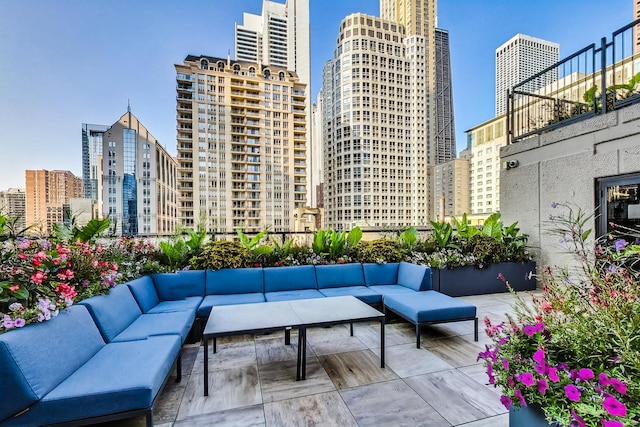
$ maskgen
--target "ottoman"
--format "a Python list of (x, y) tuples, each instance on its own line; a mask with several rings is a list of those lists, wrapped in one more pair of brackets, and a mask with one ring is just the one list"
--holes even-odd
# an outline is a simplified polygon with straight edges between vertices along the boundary
[(385, 315), (388, 309), (416, 326), (416, 342), (417, 348), (420, 348), (420, 329), (422, 325), (429, 324), (474, 320), (474, 340), (478, 342), (478, 324), (477, 311), (475, 306), (435, 291), (431, 290), (427, 291), (394, 294), (384, 296), (383, 302)]

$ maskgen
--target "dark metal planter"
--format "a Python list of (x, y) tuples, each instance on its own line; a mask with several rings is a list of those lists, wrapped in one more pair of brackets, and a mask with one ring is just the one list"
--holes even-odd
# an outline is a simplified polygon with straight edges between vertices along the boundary
[(506, 279), (515, 291), (533, 290), (537, 287), (535, 278), (536, 266), (534, 261), (524, 263), (510, 262), (493, 264), (481, 269), (474, 266), (457, 267), (452, 269), (444, 268), (440, 269), (432, 268), (432, 277), (433, 289), (452, 297), (508, 292), (505, 282), (497, 277), (501, 274)]
[(543, 411), (539, 405), (535, 404), (531, 404), (523, 407), (518, 407), (512, 406), (509, 411), (509, 427), (560, 427), (559, 423), (549, 423), (546, 419)]

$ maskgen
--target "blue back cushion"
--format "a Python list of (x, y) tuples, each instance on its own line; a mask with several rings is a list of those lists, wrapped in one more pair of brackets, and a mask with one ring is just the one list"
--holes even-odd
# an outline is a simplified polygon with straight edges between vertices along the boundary
[(383, 264), (371, 263), (365, 263), (363, 266), (364, 275), (367, 286), (394, 285), (398, 283), (398, 277), (399, 263), (387, 263)]
[(235, 268), (237, 269), (206, 270), (206, 295), (221, 295), (251, 293), (264, 293), (263, 280), (263, 273), (262, 268)]
[(174, 273), (163, 273), (153, 274), (151, 277), (154, 283), (159, 297), (161, 301), (170, 301), (181, 300), (193, 296), (205, 296), (205, 270), (187, 270)]
[(127, 283), (131, 291), (143, 313), (146, 313), (160, 302), (159, 298), (152, 280), (150, 276), (143, 276)]
[(27, 325), (20, 329), (15, 329), (0, 335), (0, 386), (4, 395), (0, 400), (0, 421), (26, 409), (57, 386), (106, 345), (85, 306), (73, 306), (61, 312), (58, 316), (46, 322)]
[(429, 267), (405, 262), (401, 262), (398, 273), (398, 284), (417, 291), (422, 291), (431, 290), (431, 271)]
[(364, 286), (365, 282), (361, 263), (353, 263), (351, 264), (321, 265), (315, 267), (318, 286), (318, 289), (355, 286)]
[(86, 305), (97, 326), (104, 339), (107, 343), (111, 341), (139, 317), (142, 313), (128, 286), (124, 285), (117, 285), (108, 295), (102, 296), (96, 296), (82, 301), (78, 304)]
[(264, 268), (264, 292), (271, 292), (286, 291), (308, 289), (317, 289), (316, 275), (314, 265), (308, 265), (306, 266), (278, 267)]

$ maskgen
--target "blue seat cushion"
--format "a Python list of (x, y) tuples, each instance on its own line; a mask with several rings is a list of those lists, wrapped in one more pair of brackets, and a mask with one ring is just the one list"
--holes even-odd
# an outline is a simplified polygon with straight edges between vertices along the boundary
[(377, 293), (383, 296), (383, 301), (386, 295), (391, 295), (401, 293), (411, 294), (415, 294), (416, 291), (406, 287), (399, 285), (381, 285), (379, 286), (370, 286), (369, 289), (376, 293)]
[(58, 316), (44, 323), (36, 323), (0, 334), (0, 386), (3, 396), (0, 400), (0, 420), (10, 417), (34, 404), (76, 371), (104, 347), (105, 343), (86, 307), (75, 305), (68, 309), (61, 311)]
[(326, 297), (322, 293), (317, 290), (313, 289), (304, 289), (300, 290), (284, 291), (271, 292), (265, 293), (265, 298), (267, 302), (274, 301), (283, 301), (301, 299), (322, 298)]
[(349, 296), (353, 296), (368, 304), (378, 304), (382, 302), (382, 295), (373, 291), (365, 286), (349, 286), (347, 287), (324, 288), (319, 290), (324, 296), (328, 297)]
[(398, 271), (398, 279), (397, 284), (407, 287), (416, 291), (424, 291), (431, 290), (431, 271), (429, 267), (405, 262), (401, 262)]
[(315, 269), (313, 265), (306, 265), (304, 266), (278, 267), (263, 268), (264, 276), (264, 293), (283, 291), (293, 291), (307, 289), (317, 290), (317, 285)]
[(234, 269), (223, 269), (214, 271), (210, 270), (206, 270), (206, 295), (220, 295), (231, 294), (254, 293), (264, 293), (263, 280), (263, 268), (236, 268)]
[(151, 275), (154, 284), (159, 298), (162, 301), (181, 300), (190, 297), (198, 296), (203, 297), (205, 294), (205, 270), (187, 270), (173, 273), (159, 273)]
[(102, 296), (97, 296), (84, 300), (78, 303), (87, 307), (105, 341), (110, 342), (138, 318), (143, 313), (132, 294), (129, 287), (125, 285), (118, 285), (111, 290), (109, 294)]
[(252, 303), (265, 302), (265, 298), (263, 293), (248, 293), (244, 294), (214, 295), (209, 295), (204, 298), (197, 311), (197, 316), (200, 318), (208, 317), (213, 306), (228, 305)]
[(384, 297), (384, 305), (389, 308), (397, 312), (402, 314), (416, 323), (451, 321), (462, 319), (472, 319), (476, 317), (476, 307), (463, 301), (440, 293), (436, 291), (423, 291), (410, 294), (403, 294), (389, 295)]
[(41, 425), (45, 420), (47, 424), (81, 419), (132, 410), (149, 408), (153, 402), (180, 351), (180, 340), (177, 335), (154, 336), (145, 340), (122, 343), (111, 343), (106, 345), (85, 364), (74, 372), (40, 401), (19, 417), (7, 420), (7, 425)]
[(127, 283), (127, 286), (129, 286), (130, 290), (142, 311), (143, 313), (147, 313), (151, 309), (157, 305), (160, 301), (153, 282), (150, 276), (143, 276)]
[(186, 297), (185, 299), (177, 300), (166, 301), (162, 301), (157, 305), (153, 308), (149, 310), (147, 314), (152, 314), (173, 312), (180, 311), (189, 311), (195, 313), (203, 299), (201, 296), (195, 296), (193, 297)]
[(141, 315), (130, 325), (111, 341), (116, 342), (131, 341), (145, 339), (148, 337), (158, 335), (169, 335), (173, 334), (181, 336), (181, 343), (184, 343), (195, 320), (195, 312), (181, 311), (176, 312), (172, 312)]
[(356, 286), (364, 286), (365, 284), (362, 266), (360, 263), (351, 263), (349, 264), (341, 264), (316, 266), (315, 269), (317, 280), (319, 290), (326, 288), (347, 287)]
[(398, 273), (399, 263), (386, 263), (382, 264), (370, 263), (363, 263), (363, 270), (365, 281), (367, 286), (394, 285), (398, 283)]

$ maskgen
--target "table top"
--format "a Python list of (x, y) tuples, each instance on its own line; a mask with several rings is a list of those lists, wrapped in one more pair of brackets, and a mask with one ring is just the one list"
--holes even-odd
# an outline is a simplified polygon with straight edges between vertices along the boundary
[(232, 334), (251, 333), (280, 329), (322, 326), (353, 321), (375, 320), (384, 319), (384, 314), (358, 299), (352, 296), (343, 296), (339, 297), (333, 297), (271, 302), (218, 306), (213, 306), (203, 334), (207, 336), (219, 336)]

